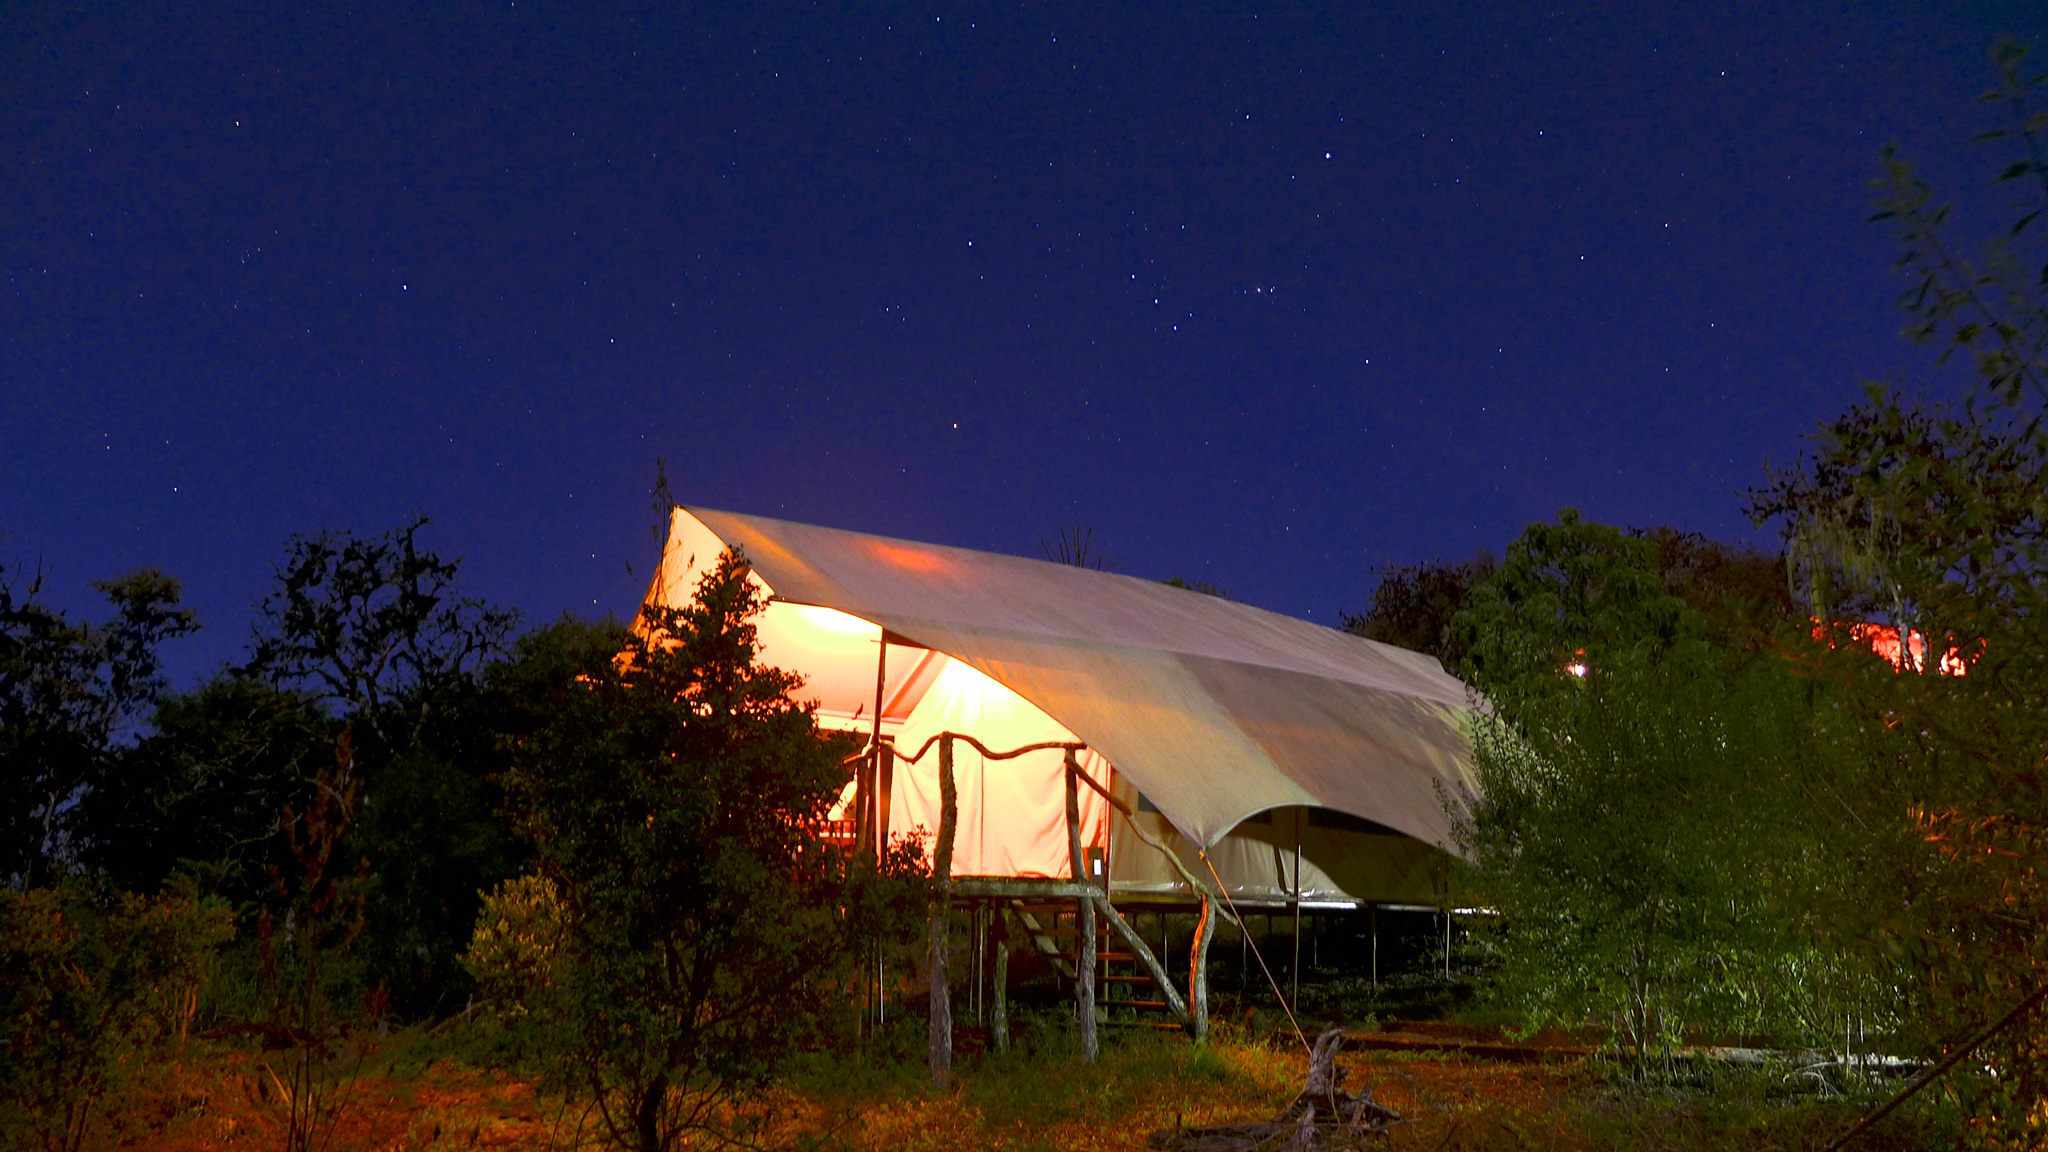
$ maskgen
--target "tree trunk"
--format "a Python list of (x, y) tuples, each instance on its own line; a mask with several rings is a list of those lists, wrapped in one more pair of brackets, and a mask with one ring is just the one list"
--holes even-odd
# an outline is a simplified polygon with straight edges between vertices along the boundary
[(941, 805), (940, 826), (933, 862), (933, 893), (928, 908), (928, 966), (929, 970), (928, 1059), (934, 1085), (944, 1088), (950, 1079), (952, 1048), (952, 1027), (946, 959), (946, 916), (950, 899), (950, 876), (957, 821), (957, 793), (953, 764), (953, 741), (949, 736), (942, 738), (939, 751)]
[(635, 1111), (635, 1139), (640, 1152), (665, 1152), (662, 1139), (661, 1120), (667, 1094), (667, 1082), (665, 1077), (657, 1077), (643, 1092)]
[(1209, 1023), (1207, 956), (1215, 928), (1216, 920), (1213, 899), (1205, 894), (1201, 896), (1200, 911), (1190, 946), (1189, 989), (1187, 1001), (1189, 1031), (1197, 1042), (1206, 1041)]

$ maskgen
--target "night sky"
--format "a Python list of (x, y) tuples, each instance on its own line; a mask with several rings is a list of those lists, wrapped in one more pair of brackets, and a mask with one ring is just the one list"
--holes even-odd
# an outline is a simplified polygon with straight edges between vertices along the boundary
[(1527, 522), (1573, 504), (1599, 519), (1752, 539), (1740, 495), (1869, 378), (1921, 376), (1926, 356), (1899, 343), (1890, 237), (1866, 220), (1880, 145), (1897, 140), (1945, 184), (1986, 181), (1988, 157), (1966, 166), (1995, 34), (2048, 40), (2048, 5), (1871, 7), (1718, 17), (1416, 10), (1336, 16), (1218, 6), (1123, 15), (881, 5), (866, 13), (654, 10), (610, 18), (526, 2), (408, 17), (107, 5), (88, 12), (11, 3), (0, 10), (0, 558), (16, 572), (42, 565), (54, 603), (89, 606), (88, 581), (147, 564), (179, 576), (208, 630), (173, 653), (182, 680), (236, 655), (287, 536), (324, 527), (377, 531), (422, 512), (475, 591), (542, 618), (631, 610), (653, 556), (647, 487), (662, 456), (681, 500), (1026, 555), (1065, 525), (1088, 525), (1118, 571), (1212, 581), (1234, 597), (1324, 622), (1364, 605), (1378, 565), (1498, 550)]

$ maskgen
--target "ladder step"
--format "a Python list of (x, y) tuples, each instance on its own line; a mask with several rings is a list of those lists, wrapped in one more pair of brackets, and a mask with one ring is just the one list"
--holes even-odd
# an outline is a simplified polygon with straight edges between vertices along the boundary
[(1160, 999), (1131, 999), (1108, 1002), (1110, 1007), (1124, 1007), (1136, 1009), (1166, 1009), (1170, 1007), (1167, 1001)]
[(1149, 984), (1153, 983), (1152, 979), (1149, 974), (1135, 974), (1111, 973), (1103, 976), (1102, 980), (1106, 983), (1133, 984)]

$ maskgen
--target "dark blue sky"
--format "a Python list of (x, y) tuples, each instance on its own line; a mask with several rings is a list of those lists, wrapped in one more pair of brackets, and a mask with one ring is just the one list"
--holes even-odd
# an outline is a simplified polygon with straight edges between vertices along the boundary
[(87, 604), (86, 581), (147, 563), (179, 575), (210, 631), (178, 652), (181, 677), (238, 653), (270, 567), (293, 531), (384, 528), (423, 511), (476, 590), (538, 617), (631, 609), (651, 553), (646, 489), (661, 455), (683, 500), (1026, 554), (1064, 525), (1090, 525), (1118, 570), (1210, 580), (1238, 598), (1324, 622), (1363, 604), (1377, 565), (1498, 549), (1527, 522), (1571, 504), (1601, 519), (1744, 536), (1740, 493), (1871, 376), (1903, 376), (1924, 358), (1898, 344), (1889, 237), (1865, 220), (1879, 146), (1896, 139), (1950, 185), (1988, 175), (1964, 164), (1996, 33), (2042, 40), (2048, 7), (1885, 6), (1704, 16), (1415, 9), (1338, 16), (1203, 6), (1109, 16), (947, 7), (584, 15), (584, 7), (517, 4), (406, 17), (111, 6), (103, 13), (10, 4), (0, 26), (0, 558), (14, 570), (42, 564), (57, 603)]

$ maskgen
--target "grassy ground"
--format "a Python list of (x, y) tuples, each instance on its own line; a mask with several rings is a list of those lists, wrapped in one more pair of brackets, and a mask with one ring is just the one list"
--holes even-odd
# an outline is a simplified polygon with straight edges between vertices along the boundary
[[(763, 1101), (762, 1144), (815, 1149), (1137, 1149), (1158, 1130), (1265, 1119), (1287, 1104), (1301, 1083), (1306, 1059), (1291, 1034), (1253, 1039), (1227, 1034), (1201, 1049), (1174, 1035), (1135, 1030), (1109, 1033), (1099, 1064), (1078, 1066), (1070, 1033), (1057, 1022), (1026, 1021), (1016, 1051), (1001, 1056), (964, 1049), (952, 1088), (930, 1089), (907, 1028), (888, 1052), (807, 1055)], [(1346, 1087), (1365, 1087), (1408, 1119), (1391, 1133), (1387, 1146), (1410, 1149), (1790, 1149), (1819, 1147), (1851, 1122), (1862, 1102), (1787, 1096), (1775, 1077), (1735, 1076), (1682, 1093), (1619, 1089), (1583, 1060), (1522, 1063), (1467, 1059), (1443, 1051), (1346, 1053)], [(588, 1124), (578, 1136), (578, 1114), (520, 1077), (479, 1066), (472, 1044), (443, 1035), (396, 1034), (366, 1056), (328, 1147), (345, 1150), (572, 1148), (595, 1146)], [(161, 1070), (141, 1097), (97, 1130), (99, 1145), (180, 1151), (277, 1148), (279, 1106), (259, 1054), (232, 1047), (195, 1045), (184, 1060)], [(1867, 1145), (1871, 1150), (1940, 1146), (1931, 1128), (1910, 1119)]]

